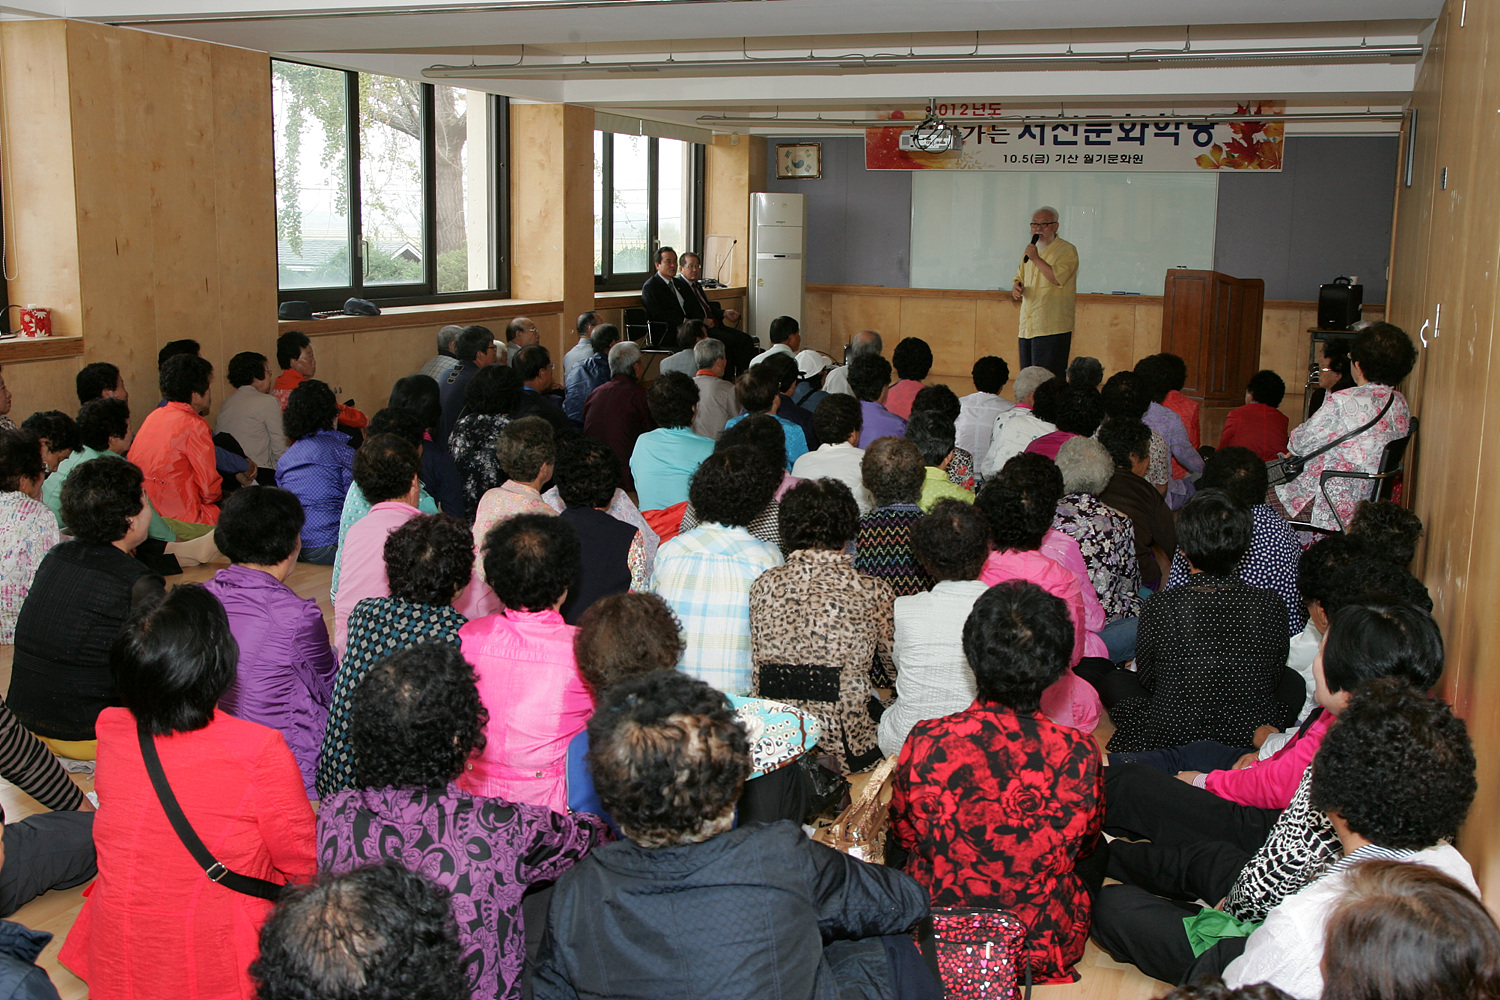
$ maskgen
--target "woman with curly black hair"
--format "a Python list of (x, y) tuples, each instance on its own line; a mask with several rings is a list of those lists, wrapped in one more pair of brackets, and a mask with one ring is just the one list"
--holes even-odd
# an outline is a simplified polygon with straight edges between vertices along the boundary
[(475, 795), (496, 796), (562, 811), (567, 808), (566, 753), (569, 741), (585, 726), (594, 702), (578, 671), (573, 645), (577, 631), (559, 612), (580, 569), (580, 542), (572, 525), (550, 514), (519, 514), (491, 528), (483, 545), (483, 569), (504, 609), (464, 625), (459, 637), (464, 656), (478, 671), (481, 698), (489, 712), (488, 744), (459, 778), (459, 786)]
[(317, 767), (316, 785), (319, 796), (354, 787), (354, 754), (348, 738), (352, 696), (369, 669), (388, 655), (421, 643), (459, 644), (458, 632), (469, 620), (451, 605), (459, 593), (471, 582), (473, 551), (468, 529), (462, 522), (443, 514), (413, 516), (388, 534), (383, 546), (390, 590), (389, 596), (367, 597), (357, 602), (347, 621), (347, 645), (335, 678)]
[(914, 337), (905, 337), (893, 349), (892, 362), (898, 381), (890, 387), (884, 404), (887, 410), (903, 419), (909, 419), (914, 398), (923, 387), (922, 382), (929, 374), (934, 360), (932, 349), (924, 340)]
[(750, 618), (753, 664), (753, 694), (797, 707), (818, 717), (824, 728), (823, 747), (833, 754), (843, 772), (861, 771), (882, 759), (870, 706), (873, 694), (872, 667), (890, 669), (895, 593), (887, 582), (857, 572), (847, 548), (859, 529), (859, 509), (847, 486), (836, 479), (802, 481), (784, 496), (779, 512), (786, 563), (763, 573), (750, 588)]
[[(911, 878), (891, 868), (867, 863), (812, 841), (792, 822), (733, 826), (736, 804), (751, 766), (747, 739), (723, 693), (676, 670), (660, 670), (610, 688), (589, 725), (589, 763), (600, 798), (630, 839), (596, 851), (558, 881), (535, 981), (537, 997), (611, 997), (622, 1000), (712, 996), (721, 1000), (864, 995), (844, 978), (871, 976), (890, 985), (890, 995), (912, 1000), (940, 995), (908, 939), (897, 939), (927, 913), (926, 895)], [(887, 949), (904, 951), (917, 970), (916, 977), (900, 975), (904, 962), (887, 962)]]
[(456, 423), (448, 439), (448, 450), (461, 478), (467, 516), (472, 520), (484, 493), (500, 486), (508, 478), (499, 463), (495, 447), (500, 432), (511, 420), (510, 414), (521, 394), (522, 385), (514, 369), (504, 365), (491, 365), (477, 371), (465, 390), (465, 413)]
[(336, 429), (340, 407), (330, 387), (320, 380), (307, 379), (292, 390), (283, 413), (283, 424), (289, 444), (276, 466), (276, 485), (297, 497), (305, 512), (300, 560), (319, 565), (332, 565), (338, 550), (339, 522), (346, 495), (353, 480), (354, 451), (347, 435)]
[[(784, 451), (785, 433), (784, 425), (768, 414), (749, 415), (726, 428), (713, 448), (713, 453), (718, 454), (729, 448), (748, 446), (758, 451), (770, 462), (778, 464)], [(781, 544), (779, 525), (779, 499), (791, 488), (802, 480), (783, 469), (770, 501), (748, 523), (747, 530), (755, 537), (779, 548)], [(701, 521), (697, 507), (690, 499), (682, 515), (680, 533), (687, 533), (700, 525)]]
[(143, 474), (134, 464), (114, 458), (98, 458), (75, 467), (63, 489), (60, 510), (74, 538), (52, 547), (43, 558), (16, 621), (13, 671), (8, 697), (12, 712), (59, 755), (92, 761), (95, 755), (95, 720), (102, 709), (118, 701), (109, 666), (109, 647), (131, 610), (162, 595), (165, 581), (130, 555), (147, 537), (151, 513), (143, 492)]
[(610, 838), (607, 827), (596, 815), (557, 813), (546, 807), (472, 795), (455, 785), (470, 758), (485, 749), (488, 715), (480, 700), (474, 669), (453, 645), (422, 643), (392, 654), (373, 666), (354, 691), (350, 727), (357, 782), (355, 790), (338, 791), (321, 802), (318, 827), (319, 867), (336, 873), (389, 859), (426, 874), (451, 893), (469, 987), (474, 998), (518, 998), (526, 944), (521, 900), (529, 885), (555, 880), (592, 849)]
[(983, 483), (977, 472), (974, 455), (957, 444), (957, 423), (962, 412), (962, 403), (954, 392), (946, 385), (940, 384), (919, 389), (912, 401), (910, 412), (912, 416), (922, 412), (934, 412), (941, 415), (945, 423), (955, 425), (955, 445), (952, 449), (952, 457), (946, 468), (949, 482), (972, 492), (977, 490)]

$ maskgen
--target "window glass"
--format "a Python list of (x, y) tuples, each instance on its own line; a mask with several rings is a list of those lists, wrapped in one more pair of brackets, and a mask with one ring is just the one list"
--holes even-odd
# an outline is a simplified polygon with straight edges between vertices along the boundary
[(677, 140), (663, 138), (658, 140), (658, 245), (675, 247), (679, 252), (688, 249), (686, 235), (690, 214), (687, 157), (691, 148), (690, 144)]
[(599, 275), (603, 274), (604, 241), (604, 199), (605, 171), (604, 162), (606, 133), (594, 130), (593, 137), (594, 142), (593, 161), (594, 177), (593, 181), (594, 199), (594, 274)]
[(650, 270), (650, 219), (648, 138), (644, 136), (613, 134), (612, 251), (612, 273), (642, 273)]
[(487, 94), (440, 85), (434, 89), (434, 117), (437, 292), (453, 292), (492, 287), (494, 270), (490, 241), (490, 228), (494, 141)]
[(363, 245), (363, 282), (368, 285), (419, 283), (424, 278), (424, 199), (422, 187), (422, 117), (421, 84), (400, 78), (363, 74), (359, 78), (360, 110), (360, 199)]
[(275, 130), (276, 208), (279, 284), (283, 289), (350, 285), (347, 120), (346, 74), (341, 71), (273, 60), (273, 118)]

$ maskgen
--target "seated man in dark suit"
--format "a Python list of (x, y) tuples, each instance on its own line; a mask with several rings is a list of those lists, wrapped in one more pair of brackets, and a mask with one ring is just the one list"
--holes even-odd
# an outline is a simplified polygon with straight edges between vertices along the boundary
[(569, 429), (570, 423), (561, 407), (547, 395), (548, 390), (555, 386), (555, 366), (546, 347), (539, 344), (531, 344), (522, 348), (516, 354), (514, 367), (522, 386), (522, 391), (510, 414), (512, 420), (525, 416), (539, 416), (545, 419), (558, 431)]
[(681, 257), (681, 273), (677, 281), (686, 285), (690, 294), (686, 303), (686, 314), (689, 319), (702, 319), (714, 337), (724, 343), (726, 348), (727, 370), (732, 379), (748, 369), (751, 360), (759, 350), (759, 345), (753, 337), (735, 328), (740, 319), (740, 311), (732, 309), (727, 310), (717, 301), (709, 299), (701, 285), (702, 260), (696, 252), (686, 252)]
[(693, 297), (692, 291), (683, 280), (678, 278), (678, 259), (675, 250), (668, 246), (662, 246), (656, 252), (654, 259), (655, 271), (642, 287), (641, 294), (642, 305), (653, 330), (667, 332), (676, 331), (689, 316), (687, 310)]

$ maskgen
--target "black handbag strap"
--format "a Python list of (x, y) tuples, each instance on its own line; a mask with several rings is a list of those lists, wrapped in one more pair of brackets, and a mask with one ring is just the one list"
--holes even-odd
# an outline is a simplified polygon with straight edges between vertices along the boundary
[(1386, 403), (1372, 420), (1308, 454), (1304, 456), (1297, 456), (1304, 464), (1327, 451), (1356, 437), (1373, 427), (1382, 419), (1393, 403), (1396, 391), (1392, 386)]
[(183, 812), (168, 782), (152, 736), (143, 724), (138, 724), (138, 735), (145, 767), (165, 814), (183, 845), (190, 853), (209, 879), (239, 893), (273, 901), (278, 900), (286, 887), (281, 884), (237, 873), (216, 860), (196, 833)]

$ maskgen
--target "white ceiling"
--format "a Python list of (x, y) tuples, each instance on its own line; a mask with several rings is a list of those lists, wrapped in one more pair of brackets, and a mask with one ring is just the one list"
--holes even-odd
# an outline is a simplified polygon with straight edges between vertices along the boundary
[[(432, 64), (494, 64), (630, 58), (638, 60), (900, 53), (1102, 50), (1346, 45), (1422, 43), (1443, 0), (670, 0), (553, 0), (478, 2), (471, 0), (312, 2), (287, 0), (24, 0), (0, 9), (22, 15), (82, 18), (228, 44), (349, 68), (417, 77)], [(1282, 100), (1290, 109), (1400, 108), (1413, 89), (1417, 65), (1410, 60), (1392, 63), (1288, 63), (1003, 69), (937, 72), (896, 68), (838, 74), (789, 72), (575, 74), (566, 78), (445, 80), (530, 101), (562, 101), (691, 123), (701, 114), (775, 113), (856, 117), (892, 107), (920, 109), (928, 99), (1000, 101), (1008, 110), (1177, 109), (1224, 106), (1248, 100)], [(1390, 128), (1388, 124), (1335, 127), (1339, 132)], [(746, 131), (776, 134), (786, 131), (770, 125)]]

